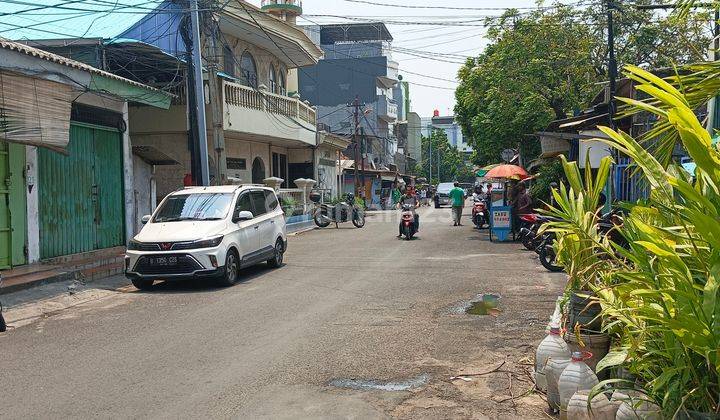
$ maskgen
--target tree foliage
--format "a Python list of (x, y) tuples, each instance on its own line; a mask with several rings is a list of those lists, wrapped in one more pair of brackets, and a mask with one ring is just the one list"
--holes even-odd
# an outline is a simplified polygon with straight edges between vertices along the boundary
[[(455, 181), (464, 182), (474, 182), (475, 176), (472, 170), (471, 163), (466, 159), (465, 155), (450, 144), (445, 131), (438, 129), (434, 129), (429, 137), (423, 136), (421, 142), (421, 154), (422, 158), (418, 161), (415, 168), (416, 174), (420, 177), (425, 177), (432, 183)], [(430, 169), (430, 151), (432, 151), (432, 172)], [(440, 172), (438, 177), (438, 155), (440, 160), (439, 168)], [(431, 181), (429, 176), (431, 172), (433, 176)]]
[[(607, 68), (606, 13), (595, 5), (584, 7), (561, 6), (522, 14), (511, 10), (498, 19), (488, 21), (489, 44), (479, 56), (468, 59), (459, 72), (460, 84), (456, 92), (456, 115), (465, 135), (476, 150), (475, 163), (483, 165), (497, 162), (503, 149), (533, 144), (528, 135), (545, 128), (552, 120), (564, 118), (576, 110), (583, 109), (600, 89), (598, 84), (606, 79)], [(681, 16), (657, 13), (627, 5), (614, 12), (617, 59), (620, 65), (632, 63), (654, 68), (701, 60), (710, 40), (707, 14), (696, 12)], [(661, 3), (656, 0), (638, 0), (632, 4)], [(532, 157), (532, 151), (525, 146), (525, 157)]]

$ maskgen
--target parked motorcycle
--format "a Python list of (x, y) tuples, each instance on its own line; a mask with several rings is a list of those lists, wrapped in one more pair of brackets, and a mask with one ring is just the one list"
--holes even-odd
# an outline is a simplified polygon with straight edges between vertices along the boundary
[(549, 271), (554, 272), (559, 272), (563, 271), (563, 267), (559, 265), (555, 264), (556, 256), (555, 249), (553, 244), (557, 235), (553, 232), (546, 231), (541, 236), (541, 242), (536, 249), (541, 265)]
[(518, 216), (523, 225), (518, 232), (523, 245), (526, 249), (535, 251), (542, 241), (541, 235), (538, 235), (538, 230), (541, 224), (538, 220), (540, 216), (536, 214), (526, 214)]
[(310, 198), (316, 205), (313, 215), (313, 219), (316, 225), (323, 228), (328, 226), (332, 223), (335, 223), (337, 228), (339, 223), (351, 221), (355, 227), (362, 228), (365, 224), (364, 210), (360, 206), (356, 205), (354, 195), (350, 193), (346, 195), (346, 200), (335, 205), (326, 204), (320, 202), (320, 195), (311, 193)]
[[(620, 247), (627, 248), (628, 246), (627, 240), (622, 235), (617, 227), (622, 226), (623, 222), (622, 213), (620, 209), (616, 208), (601, 216), (597, 223), (598, 232)], [(562, 271), (562, 267), (555, 264), (555, 251), (553, 244), (556, 237), (554, 232), (545, 231), (539, 238), (540, 242), (535, 249), (539, 256), (540, 263), (548, 270), (554, 272)], [(540, 224), (557, 219), (544, 216), (536, 216), (536, 222)], [(532, 243), (537, 240), (538, 236), (532, 237), (532, 231), (528, 230), (527, 242)], [(522, 241), (525, 242), (525, 237)]]
[(472, 210), (472, 218), (473, 222), (477, 229), (482, 229), (484, 226), (489, 225), (489, 220), (486, 202), (483, 200), (475, 197)]
[(413, 210), (413, 206), (410, 204), (403, 204), (401, 210), (401, 214), (400, 229), (402, 233), (406, 240), (411, 240), (413, 236), (417, 233), (417, 228), (415, 224), (415, 220)]

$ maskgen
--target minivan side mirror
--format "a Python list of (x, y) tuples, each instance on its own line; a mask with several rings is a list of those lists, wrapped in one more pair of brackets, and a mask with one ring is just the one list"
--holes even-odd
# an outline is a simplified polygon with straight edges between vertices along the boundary
[(233, 218), (233, 222), (237, 222), (241, 221), (250, 220), (254, 218), (254, 215), (249, 211), (241, 211)]
[(151, 219), (151, 215), (144, 215), (143, 217), (142, 215), (141, 222), (142, 224), (146, 224)]

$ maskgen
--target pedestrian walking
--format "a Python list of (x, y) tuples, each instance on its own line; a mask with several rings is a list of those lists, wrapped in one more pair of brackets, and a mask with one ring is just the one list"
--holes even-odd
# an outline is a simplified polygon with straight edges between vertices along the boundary
[(454, 184), (454, 188), (450, 190), (449, 195), (452, 200), (452, 206), (453, 218), (454, 226), (461, 226), (461, 219), (465, 198), (465, 191), (459, 186), (459, 182), (455, 181)]

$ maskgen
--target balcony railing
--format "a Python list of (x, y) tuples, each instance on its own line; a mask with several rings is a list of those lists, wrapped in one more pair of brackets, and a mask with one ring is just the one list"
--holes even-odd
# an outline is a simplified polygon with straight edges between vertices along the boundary
[(316, 111), (308, 104), (298, 99), (261, 91), (235, 83), (225, 81), (224, 86), (225, 102), (230, 105), (266, 111), (274, 114), (283, 115), (292, 119), (299, 119), (313, 126), (316, 126)]

